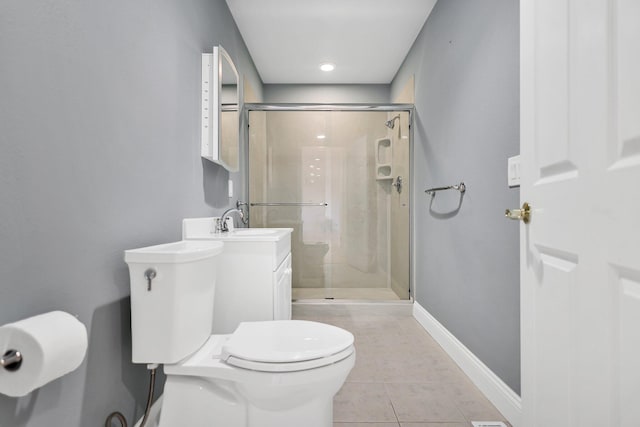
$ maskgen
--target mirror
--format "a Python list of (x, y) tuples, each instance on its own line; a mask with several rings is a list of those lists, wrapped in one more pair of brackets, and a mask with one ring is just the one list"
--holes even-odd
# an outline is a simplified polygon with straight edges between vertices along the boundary
[(239, 112), (239, 76), (236, 68), (227, 52), (220, 46), (214, 46), (212, 54), (203, 54), (202, 59), (202, 148), (201, 153), (204, 158), (221, 165), (229, 171), (234, 172), (239, 170)]

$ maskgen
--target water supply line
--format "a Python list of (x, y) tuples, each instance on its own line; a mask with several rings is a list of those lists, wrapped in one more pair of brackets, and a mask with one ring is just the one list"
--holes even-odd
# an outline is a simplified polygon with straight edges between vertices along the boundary
[[(148, 364), (147, 368), (150, 372), (150, 377), (148, 394), (146, 406), (144, 416), (141, 423), (139, 427), (144, 427), (148, 420), (152, 406), (154, 393), (156, 372), (158, 365), (156, 364)], [(112, 423), (113, 419), (117, 419), (120, 423), (122, 427), (128, 427), (126, 419), (122, 413), (116, 411), (110, 414), (107, 418), (105, 422), (105, 427), (112, 427)]]
[(121, 426), (122, 427), (128, 427), (126, 419), (122, 413), (116, 411), (116, 412), (111, 413), (107, 418), (105, 422), (105, 427), (111, 427), (112, 423), (112, 421), (114, 418), (118, 420), (120, 422)]
[(146, 368), (150, 370), (150, 381), (148, 393), (147, 404), (145, 409), (145, 413), (142, 421), (139, 427), (143, 427), (146, 425), (151, 409), (153, 401), (154, 391), (155, 385), (156, 371), (158, 367), (158, 364), (148, 364)]

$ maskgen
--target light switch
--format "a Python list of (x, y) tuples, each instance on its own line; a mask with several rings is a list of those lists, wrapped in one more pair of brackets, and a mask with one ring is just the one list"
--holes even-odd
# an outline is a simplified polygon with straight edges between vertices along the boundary
[(228, 180), (228, 197), (231, 198), (233, 197), (233, 182), (232, 180)]
[(520, 155), (519, 155), (508, 158), (508, 187), (515, 187), (520, 186), (521, 176), (521, 166)]

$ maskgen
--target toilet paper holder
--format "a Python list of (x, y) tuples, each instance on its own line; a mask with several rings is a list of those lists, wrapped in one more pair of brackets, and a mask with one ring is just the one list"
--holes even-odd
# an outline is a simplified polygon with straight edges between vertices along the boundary
[(22, 363), (23, 357), (21, 352), (17, 350), (12, 350), (7, 351), (0, 359), (0, 367), (1, 367), (8, 371), (17, 371), (20, 367)]

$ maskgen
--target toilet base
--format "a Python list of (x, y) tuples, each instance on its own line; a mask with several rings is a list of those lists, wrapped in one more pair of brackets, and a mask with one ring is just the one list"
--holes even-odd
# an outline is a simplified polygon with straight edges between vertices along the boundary
[(325, 427), (333, 427), (333, 396), (329, 399), (320, 399), (312, 401), (305, 405), (297, 407), (285, 412), (274, 412), (258, 409), (260, 408), (250, 407), (246, 427), (280, 427), (284, 426)]
[[(241, 373), (251, 380), (213, 378), (191, 375), (167, 375), (162, 402), (159, 398), (161, 410), (155, 411), (156, 403), (152, 409), (152, 416), (146, 427), (174, 427), (178, 426), (201, 427), (225, 426), (230, 427), (333, 427), (333, 398), (339, 390), (355, 362), (355, 353), (337, 363), (313, 370), (273, 375), (253, 371)], [(309, 381), (310, 374), (313, 380)]]
[[(325, 393), (312, 400), (297, 402), (293, 405), (283, 399), (279, 402), (268, 402), (272, 409), (262, 408), (248, 402), (236, 388), (234, 383), (217, 380), (214, 384), (205, 379), (190, 377), (168, 377), (165, 387), (164, 404), (159, 419), (158, 427), (174, 427), (178, 426), (201, 427), (209, 427), (221, 425), (228, 427), (295, 427), (299, 426), (312, 427), (333, 427), (333, 397), (338, 390), (341, 384), (337, 386), (334, 393)], [(291, 400), (298, 400), (294, 396)]]
[[(312, 402), (312, 404), (297, 408), (295, 413), (284, 414), (280, 413), (274, 415), (268, 411), (262, 411), (257, 408), (249, 413), (248, 424), (246, 419), (242, 426), (260, 427), (273, 426), (284, 427), (282, 418), (286, 418), (287, 426), (329, 427), (333, 427), (332, 400), (328, 402)], [(160, 427), (160, 418), (163, 396), (161, 396), (152, 406), (149, 418), (145, 427)], [(311, 421), (309, 418), (309, 413), (324, 415)], [(143, 419), (142, 416), (133, 427), (140, 427)], [(206, 426), (211, 426), (216, 425), (210, 421)], [(225, 423), (225, 426), (235, 427), (237, 426)]]

